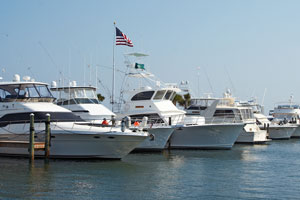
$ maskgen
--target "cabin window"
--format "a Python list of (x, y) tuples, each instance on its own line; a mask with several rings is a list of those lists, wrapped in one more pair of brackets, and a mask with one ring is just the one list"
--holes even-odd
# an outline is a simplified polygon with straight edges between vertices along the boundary
[(0, 95), (1, 99), (5, 99), (7, 96), (11, 96), (11, 94), (9, 92), (2, 89), (0, 89)]
[(154, 91), (147, 91), (145, 92), (141, 92), (132, 97), (132, 99), (130, 100), (135, 101), (146, 100), (150, 100), (152, 97), (154, 93)]
[(197, 106), (190, 106), (190, 108), (189, 106), (187, 110), (199, 110), (201, 108)]
[(159, 100), (162, 99), (166, 91), (167, 90), (160, 90), (156, 92), (156, 94), (153, 99), (155, 100)]
[(28, 98), (29, 96), (32, 97), (40, 97), (35, 87), (33, 86), (29, 86), (26, 88), (28, 93)]
[(234, 114), (233, 110), (216, 110), (214, 114), (214, 117), (221, 117), (234, 118)]
[(36, 88), (37, 90), (40, 95), (40, 97), (52, 97), (52, 96), (48, 88), (44, 86), (36, 86)]
[(173, 101), (176, 95), (176, 92), (173, 92), (170, 98), (171, 101)]
[(165, 100), (169, 100), (170, 96), (171, 96), (172, 92), (171, 90), (168, 90), (164, 97)]
[(188, 110), (205, 110), (208, 108), (205, 106), (191, 106), (186, 109)]

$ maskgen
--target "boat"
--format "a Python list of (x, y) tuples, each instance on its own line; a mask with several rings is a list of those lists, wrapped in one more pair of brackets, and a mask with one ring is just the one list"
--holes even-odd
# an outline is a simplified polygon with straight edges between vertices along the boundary
[(254, 100), (252, 100), (248, 102), (250, 104), (252, 108), (254, 113), (254, 117), (256, 118), (256, 122), (257, 124), (260, 128), (268, 131), (268, 138), (274, 140), (286, 139), (290, 139), (292, 135), (298, 127), (297, 125), (287, 123), (285, 124), (273, 119), (271, 122), (269, 117), (263, 114), (263, 106), (259, 104)]
[(295, 138), (299, 138), (300, 136), (300, 104), (296, 102), (293, 101), (293, 97), (291, 94), (289, 101), (287, 102), (280, 102), (276, 104), (274, 109), (272, 113), (272, 117), (273, 116), (275, 120), (279, 120), (280, 122), (285, 124), (288, 123), (298, 126), (294, 132), (291, 137)]
[(188, 115), (192, 116), (197, 115), (204, 116), (207, 122), (220, 123), (218, 124), (226, 123), (230, 123), (241, 122), (245, 124), (235, 143), (262, 144), (268, 142), (267, 135), (267, 131), (259, 128), (253, 115), (253, 112), (251, 108), (240, 103), (235, 102), (235, 98), (232, 97), (230, 90), (227, 90), (224, 94), (224, 98), (213, 98), (209, 96), (205, 98), (191, 98), (191, 104), (186, 110)]
[[(126, 85), (137, 86), (132, 89), (122, 91), (122, 97), (119, 110), (122, 117), (126, 115), (130, 116), (133, 119), (140, 119), (146, 116), (149, 120), (150, 126), (159, 123), (164, 126), (168, 125), (175, 129), (173, 133), (170, 131), (170, 138), (166, 141), (165, 148), (176, 149), (187, 149), (191, 148), (202, 149), (230, 149), (236, 140), (243, 126), (243, 123), (209, 124), (205, 123), (205, 118), (201, 116), (191, 117), (185, 115), (186, 112), (177, 108), (172, 101), (177, 93), (181, 92), (180, 91), (176, 84), (170, 84), (164, 83), (155, 77), (152, 73), (148, 72), (145, 68), (137, 70), (135, 62), (127, 62), (129, 71), (127, 75), (134, 78), (138, 78), (138, 80), (134, 79), (132, 83)], [(134, 52), (129, 55), (136, 55)]]
[[(0, 104), (0, 141), (29, 141), (29, 116), (33, 112), (35, 122), (34, 124), (36, 135), (35, 141), (44, 141), (45, 129), (45, 123), (46, 115), (50, 113), (51, 119), (50, 127), (51, 131), (51, 135), (50, 158), (90, 158), (113, 159), (120, 159), (125, 156), (148, 137), (148, 133), (141, 131), (134, 132), (129, 130), (123, 131), (120, 129), (112, 129), (112, 127), (94, 127), (83, 124), (83, 119), (75, 115), (69, 110), (57, 105), (53, 103), (54, 98), (48, 87), (48, 84), (31, 80), (29, 76), (20, 82), (20, 75), (15, 75), (13, 81), (5, 82), (0, 82), (0, 95), (1, 99)], [(5, 147), (0, 147), (0, 154), (12, 156), (24, 156), (28, 155), (28, 149)], [(35, 151), (36, 156), (42, 156), (42, 151)]]
[(83, 119), (85, 121), (91, 124), (96, 125), (96, 124), (101, 125), (104, 120), (108, 120), (112, 125), (112, 122), (116, 116), (115, 114), (102, 104), (98, 100), (96, 92), (96, 88), (92, 86), (77, 86), (76, 81), (72, 81), (69, 86), (57, 86), (56, 82), (52, 81), (51, 87), (50, 89), (56, 98), (56, 104), (65, 108), (72, 111), (76, 115)]
[[(168, 87), (158, 90), (146, 85), (145, 86), (140, 82), (147, 80), (153, 83), (153, 75), (145, 69), (144, 64), (140, 64), (135, 62), (137, 58), (141, 59), (147, 57), (147, 54), (139, 53), (130, 53), (125, 55), (126, 61), (127, 72), (124, 79), (125, 81), (120, 92), (120, 98), (118, 103), (116, 103), (115, 111), (118, 119), (128, 116), (130, 119), (132, 129), (140, 127), (134, 127), (134, 123), (141, 123), (146, 118), (148, 122), (143, 124), (143, 130), (148, 131), (152, 139), (146, 140), (135, 149), (135, 151), (161, 151), (167, 148), (167, 144), (175, 128), (178, 121), (184, 116), (184, 112), (179, 111), (169, 112), (169, 105), (172, 109), (176, 106), (168, 104), (175, 96), (178, 88), (172, 87)], [(154, 88), (161, 83), (155, 81)], [(137, 88), (136, 86), (138, 82), (139, 86)], [(132, 57), (134, 61), (130, 60)]]

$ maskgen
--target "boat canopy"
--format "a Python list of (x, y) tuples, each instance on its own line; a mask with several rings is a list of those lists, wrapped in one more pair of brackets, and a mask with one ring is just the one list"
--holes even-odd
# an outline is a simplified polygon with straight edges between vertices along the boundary
[(93, 87), (61, 87), (59, 88), (51, 88), (52, 91), (56, 91), (58, 92), (57, 103), (59, 105), (79, 104), (81, 103), (90, 104), (98, 104), (100, 103), (97, 98), (97, 96), (95, 90), (97, 90)]
[(47, 85), (48, 84), (36, 82), (19, 82), (17, 83), (9, 83), (5, 84), (5, 83), (0, 84), (0, 97), (2, 102), (15, 101), (24, 101), (29, 102), (27, 101), (42, 102), (53, 102), (54, 98), (49, 89)]

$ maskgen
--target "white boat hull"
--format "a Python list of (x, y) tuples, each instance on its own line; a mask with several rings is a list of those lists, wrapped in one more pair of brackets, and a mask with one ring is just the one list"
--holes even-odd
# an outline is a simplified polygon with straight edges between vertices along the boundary
[(133, 150), (137, 151), (161, 151), (166, 148), (166, 145), (169, 139), (174, 131), (175, 128), (169, 127), (162, 127), (160, 128), (154, 128), (148, 129), (150, 136), (141, 143), (138, 147)]
[(283, 125), (281, 126), (277, 125), (279, 126), (270, 126), (269, 129), (269, 138), (272, 139), (290, 139), (292, 135), (295, 131), (297, 127), (298, 126), (287, 126)]
[(176, 129), (171, 137), (170, 142), (170, 148), (181, 149), (195, 148), (198, 149), (231, 149), (233, 145), (237, 139), (244, 125), (245, 124), (204, 124), (206, 125), (188, 126), (184, 126)]
[(268, 139), (267, 138), (267, 132), (268, 131), (259, 129), (259, 127), (255, 124), (246, 124), (242, 131), (241, 132), (236, 142), (237, 143), (244, 143), (255, 144), (264, 143), (270, 140)]
[[(129, 153), (142, 142), (147, 138), (148, 134), (138, 134), (136, 133), (132, 134), (125, 132), (97, 132), (98, 127), (92, 127), (81, 125), (74, 125), (71, 130), (71, 127), (60, 124), (58, 125), (54, 123), (51, 127), (50, 156), (52, 158), (92, 158), (115, 159), (121, 159)], [(23, 131), (25, 130), (29, 130), (28, 124), (18, 125), (4, 127), (0, 133), (0, 140), (13, 141), (29, 141), (29, 131)], [(28, 149), (21, 148), (1, 147), (0, 152), (1, 155), (28, 156)], [(35, 128), (36, 136), (37, 136), (36, 141), (44, 141), (44, 129)], [(42, 151), (36, 151), (34, 155), (40, 156), (45, 153)], [(21, 131), (27, 133), (15, 133), (22, 127), (27, 127)], [(16, 134), (3, 132), (4, 129), (14, 133)], [(37, 127), (43, 127), (43, 124), (37, 124)]]
[(300, 138), (300, 126), (298, 123), (297, 126), (298, 126), (294, 132), (291, 137), (294, 138)]

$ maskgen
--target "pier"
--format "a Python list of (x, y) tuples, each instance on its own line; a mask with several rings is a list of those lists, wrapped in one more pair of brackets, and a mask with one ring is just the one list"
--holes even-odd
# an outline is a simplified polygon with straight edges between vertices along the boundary
[(29, 140), (27, 141), (22, 141), (4, 140), (0, 140), (0, 149), (1, 147), (12, 148), (28, 148), (29, 156), (30, 161), (34, 161), (35, 157), (34, 151), (43, 151), (45, 152), (44, 156), (45, 160), (48, 160), (50, 155), (50, 114), (46, 114), (45, 125), (45, 141), (43, 142), (35, 142), (35, 138), (34, 119), (34, 115), (32, 112), (30, 115), (30, 133)]

